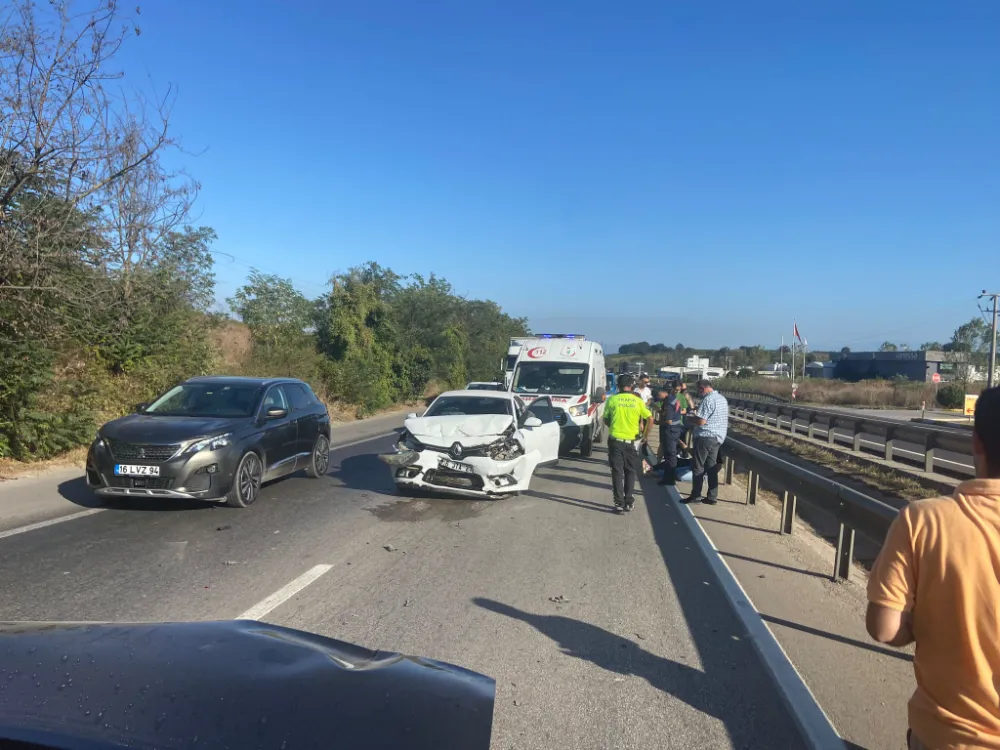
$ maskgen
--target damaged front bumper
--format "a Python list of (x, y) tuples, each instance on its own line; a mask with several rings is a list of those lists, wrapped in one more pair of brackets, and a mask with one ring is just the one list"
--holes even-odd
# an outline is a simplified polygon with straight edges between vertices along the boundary
[(392, 468), (393, 476), (397, 486), (471, 497), (490, 497), (508, 495), (526, 490), (530, 481), (531, 469), (525, 456), (506, 461), (481, 456), (464, 458), (460, 461), (453, 461), (446, 454), (431, 450), (417, 451), (408, 449), (380, 455), (380, 459)]

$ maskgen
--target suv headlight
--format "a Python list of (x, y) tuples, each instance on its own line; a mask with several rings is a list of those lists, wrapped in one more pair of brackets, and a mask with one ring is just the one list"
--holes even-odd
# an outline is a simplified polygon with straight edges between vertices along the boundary
[(211, 450), (215, 450), (229, 445), (232, 438), (232, 432), (200, 440), (189, 445), (184, 449), (183, 454), (192, 454), (205, 449)]
[(588, 404), (584, 403), (582, 404), (576, 405), (569, 407), (568, 412), (570, 416), (577, 417), (581, 417), (586, 415), (588, 411)]

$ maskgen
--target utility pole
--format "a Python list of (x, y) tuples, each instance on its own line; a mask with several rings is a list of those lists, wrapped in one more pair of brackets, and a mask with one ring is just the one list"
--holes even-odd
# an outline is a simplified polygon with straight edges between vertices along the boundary
[(998, 298), (1000, 294), (994, 293), (989, 293), (984, 289), (979, 298), (990, 297), (993, 305), (992, 310), (992, 326), (990, 344), (990, 355), (987, 380), (987, 388), (994, 387), (996, 368), (997, 329), (998, 321)]

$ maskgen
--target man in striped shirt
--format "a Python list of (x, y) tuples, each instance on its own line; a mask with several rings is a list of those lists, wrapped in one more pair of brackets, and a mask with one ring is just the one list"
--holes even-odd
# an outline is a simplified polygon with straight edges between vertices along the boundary
[(708, 476), (708, 492), (703, 501), (707, 504), (716, 504), (718, 496), (719, 453), (728, 431), (728, 403), (724, 396), (714, 390), (710, 381), (701, 379), (698, 384), (699, 395), (701, 399), (696, 415), (692, 420), (695, 424), (692, 467), (692, 491), (689, 497), (681, 500), (682, 503), (700, 502), (705, 476)]

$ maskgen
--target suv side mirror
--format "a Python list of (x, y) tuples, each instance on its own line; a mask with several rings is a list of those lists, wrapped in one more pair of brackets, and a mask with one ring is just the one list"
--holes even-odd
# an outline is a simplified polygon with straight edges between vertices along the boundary
[(541, 427), (543, 424), (542, 420), (537, 417), (533, 416), (529, 416), (524, 422), (524, 426), (528, 428), (534, 428)]
[(271, 420), (284, 418), (289, 413), (286, 409), (279, 407), (271, 407), (267, 409), (265, 416), (267, 420)]
[(149, 405), (149, 402), (142, 402), (135, 405), (134, 408), (135, 413), (141, 413), (145, 412)]

